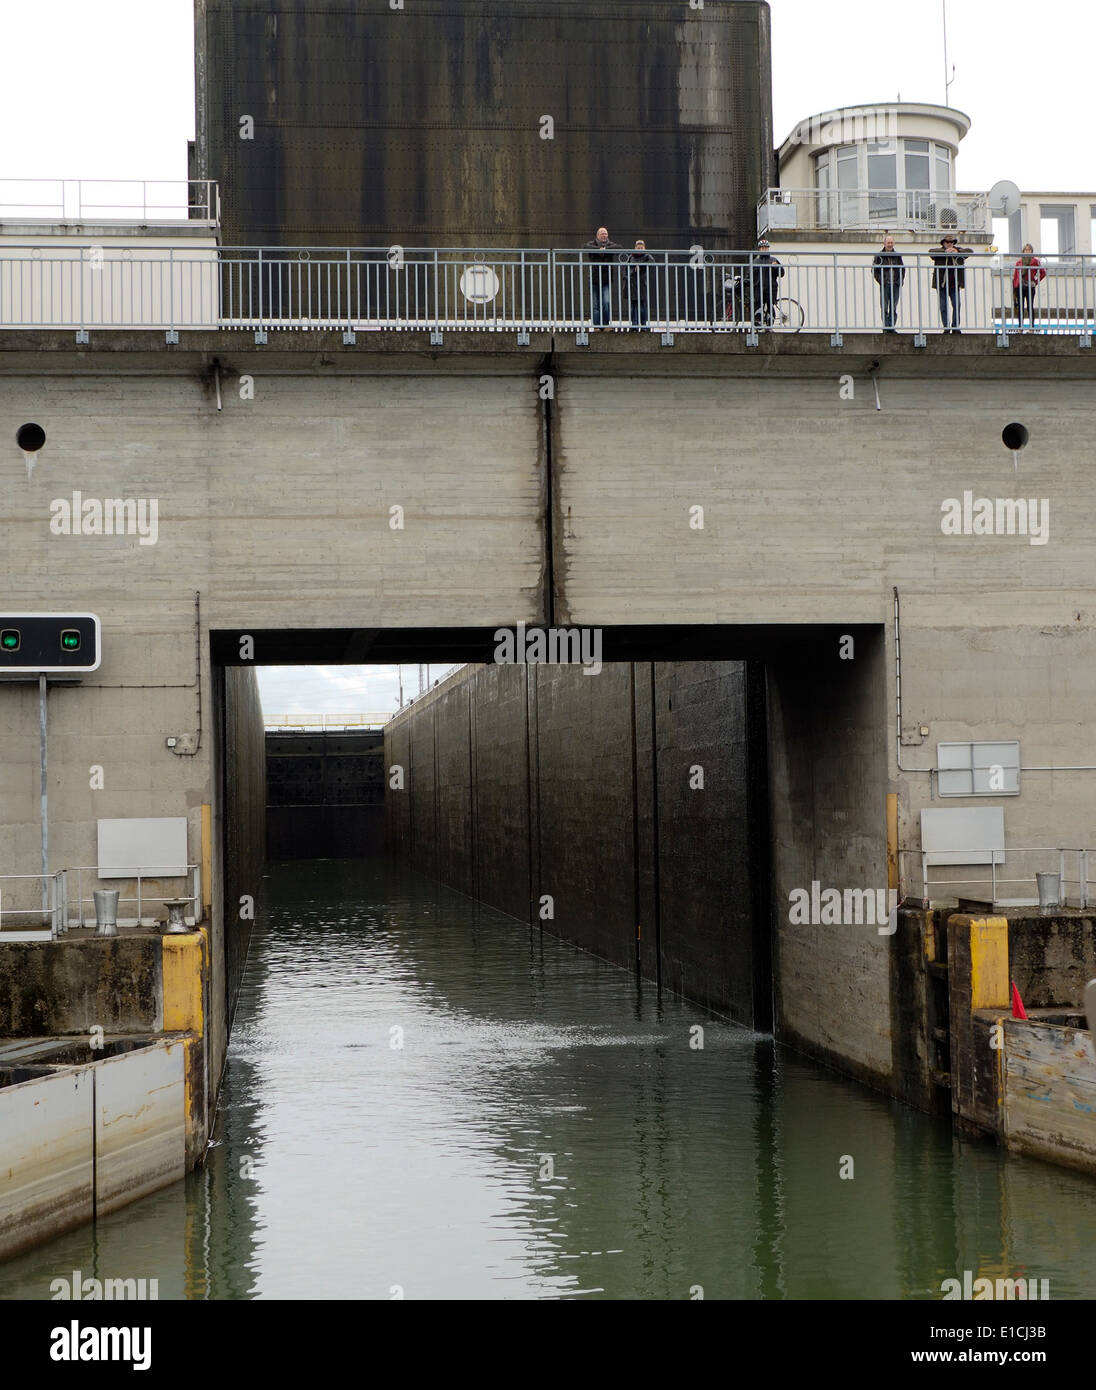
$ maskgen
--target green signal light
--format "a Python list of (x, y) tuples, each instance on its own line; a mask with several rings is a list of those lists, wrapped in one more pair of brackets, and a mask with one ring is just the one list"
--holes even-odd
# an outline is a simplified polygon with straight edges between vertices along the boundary
[(18, 630), (12, 629), (4, 629), (0, 634), (0, 649), (7, 651), (15, 651), (19, 649), (20, 643), (20, 634)]
[(81, 636), (79, 632), (75, 630), (63, 630), (60, 639), (62, 649), (66, 651), (76, 651), (80, 649), (81, 641)]

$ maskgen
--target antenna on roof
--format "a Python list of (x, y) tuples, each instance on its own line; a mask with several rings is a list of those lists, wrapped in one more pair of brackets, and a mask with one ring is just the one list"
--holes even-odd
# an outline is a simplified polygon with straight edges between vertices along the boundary
[(945, 87), (945, 106), (949, 106), (949, 92), (955, 76), (955, 64), (951, 65), (949, 70), (948, 56), (947, 11), (947, 0), (942, 0), (944, 49)]

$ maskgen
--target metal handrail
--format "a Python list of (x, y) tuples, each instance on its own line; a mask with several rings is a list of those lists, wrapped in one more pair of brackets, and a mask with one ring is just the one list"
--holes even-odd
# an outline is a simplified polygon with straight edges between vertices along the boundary
[[(85, 873), (91, 874), (98, 883), (135, 881), (137, 893), (131, 897), (119, 896), (119, 903), (136, 902), (137, 910), (136, 924), (140, 925), (144, 902), (165, 902), (164, 896), (159, 894), (148, 895), (143, 892), (143, 881), (184, 878), (189, 880), (192, 891), (184, 897), (194, 905), (195, 920), (200, 920), (202, 895), (200, 863), (187, 863), (185, 875), (140, 873), (109, 879), (100, 878), (99, 866), (73, 866), (59, 871), (65, 880), (61, 931), (68, 930), (71, 924), (70, 901), (75, 907), (80, 927), (88, 925), (84, 912), (84, 903), (93, 902), (92, 896), (85, 898), (83, 894), (83, 877)], [(77, 892), (74, 899), (70, 899), (67, 887), (68, 874), (77, 874)]]
[[(759, 251), (660, 251), (639, 262), (627, 250), (478, 250), (466, 248), (366, 248), (86, 247), (0, 246), (0, 326), (7, 328), (166, 329), (172, 342), (180, 330), (248, 329), (263, 343), (270, 333), (337, 328), (351, 344), (358, 332), (426, 330), (436, 342), (449, 330), (517, 334), (520, 343), (533, 331), (576, 334), (582, 344), (591, 329), (660, 331), (667, 346), (677, 332), (744, 332), (748, 346), (756, 346), (758, 330), (826, 332), (839, 347), (842, 334), (872, 332), (891, 325), (924, 347), (958, 308), (963, 332), (994, 333), (1002, 346), (1018, 331), (1076, 336), (1089, 348), (1096, 319), (1096, 256), (1040, 256), (1040, 283), (1013, 289), (1015, 257), (972, 250), (960, 268), (933, 261), (944, 253), (899, 249), (904, 261), (900, 277), (874, 264), (874, 252), (855, 250), (807, 251), (780, 247), (775, 266)], [(796, 307), (791, 316), (778, 311), (785, 302)]]
[[(63, 924), (67, 907), (62, 870), (49, 874), (0, 874), (0, 931), (4, 931), (3, 917), (28, 917), (40, 919), (44, 916), (50, 917), (50, 927), (39, 931), (32, 930), (18, 933), (5, 932), (6, 939), (42, 939), (55, 938), (64, 928)], [(10, 881), (29, 881), (48, 884), (47, 907), (40, 904), (34, 908), (18, 909), (9, 907), (5, 909), (3, 903), (3, 884)]]
[(356, 713), (348, 714), (328, 712), (290, 715), (267, 716), (264, 721), (266, 730), (275, 731), (282, 729), (346, 729), (380, 727), (394, 717), (388, 713)]
[[(998, 846), (989, 847), (957, 846), (945, 852), (955, 855), (962, 854), (989, 856), (989, 864), (965, 863), (931, 866), (928, 862), (929, 851), (914, 848), (898, 849), (900, 867), (903, 857), (915, 856), (921, 859), (921, 894), (915, 895), (926, 899), (930, 887), (935, 890), (956, 885), (966, 886), (980, 882), (988, 876), (991, 891), (990, 902), (997, 902), (998, 886), (1006, 884), (1033, 884), (1034, 873), (1013, 876), (999, 873), (998, 868), (1009, 854), (1032, 854), (1056, 856), (1063, 903), (1065, 899), (1065, 884), (1077, 883), (1077, 906), (1082, 910), (1088, 907), (1090, 900), (1089, 885), (1096, 881), (1089, 877), (1088, 859), (1089, 849), (1082, 847), (1060, 846)], [(964, 869), (963, 877), (946, 879), (934, 878), (930, 884), (929, 871), (931, 867)], [(1076, 874), (1066, 875), (1066, 855), (1078, 855)], [(908, 881), (899, 867), (900, 892), (909, 893)]]
[[(134, 224), (140, 218), (140, 223), (159, 222), (167, 224), (196, 221), (217, 225), (220, 219), (219, 184), (214, 180), (170, 179), (166, 180), (31, 178), (2, 178), (0, 182), (0, 220), (22, 220), (81, 221), (93, 216), (95, 221)], [(167, 201), (158, 201), (154, 190), (176, 190)], [(150, 217), (150, 213), (173, 213), (167, 217)], [(118, 196), (107, 197), (107, 191), (124, 191)]]
[[(900, 188), (796, 188), (770, 187), (757, 204), (757, 226), (759, 235), (772, 230), (868, 230), (882, 234), (886, 231), (991, 233), (992, 224), (988, 194), (950, 189), (936, 190)], [(791, 215), (780, 211), (786, 208), (792, 209)]]

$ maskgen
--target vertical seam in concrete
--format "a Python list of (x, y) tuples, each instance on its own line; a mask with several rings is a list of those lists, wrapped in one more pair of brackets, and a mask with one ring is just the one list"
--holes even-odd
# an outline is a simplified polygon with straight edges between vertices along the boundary
[(632, 661), (629, 665), (630, 711), (631, 723), (632, 781), (633, 877), (633, 911), (635, 938), (635, 952), (637, 976), (641, 974), (642, 962), (640, 863), (640, 851), (638, 789), (638, 726), (636, 706), (636, 665)]
[(430, 712), (432, 728), (433, 762), (433, 796), (434, 874), (434, 878), (441, 879), (439, 824), (440, 781), (439, 777), (437, 731), (437, 700), (430, 704)]
[(415, 829), (415, 812), (413, 766), (413, 729), (415, 721), (412, 717), (407, 719), (407, 777), (406, 782), (408, 794), (408, 828), (407, 861), (409, 867), (414, 868)]
[(652, 780), (652, 837), (653, 845), (652, 862), (655, 977), (657, 985), (661, 986), (662, 976), (660, 878), (659, 799), (657, 749), (656, 663), (650, 662), (651, 704), (651, 758)]
[(469, 868), (471, 896), (478, 900), (476, 808), (476, 752), (474, 742), (474, 687), (478, 679), (478, 672), (465, 682), (467, 701), (468, 727), (469, 803)]
[(539, 391), (539, 377), (547, 374), (552, 378), (553, 390), (544, 400), (543, 422), (544, 436), (544, 592), (542, 598), (542, 608), (545, 624), (553, 627), (555, 623), (556, 595), (555, 537), (554, 516), (558, 501), (553, 452), (553, 416), (555, 376), (554, 347), (542, 361), (538, 375), (538, 395)]
[(96, 1069), (93, 1064), (89, 1069), (91, 1078), (92, 1096), (92, 1124), (91, 1128), (92, 1146), (92, 1172), (91, 1176), (92, 1198), (92, 1221), (96, 1221), (97, 1213), (97, 1155), (98, 1133), (98, 1119)]
[(775, 1026), (774, 977), (774, 945), (776, 938), (773, 919), (772, 864), (772, 826), (769, 782), (767, 673), (763, 665), (748, 660), (743, 667), (743, 697), (746, 752), (747, 804), (747, 840), (752, 871), (751, 912), (753, 919), (751, 942), (752, 1024), (760, 1031), (773, 1031)]
[(529, 682), (530, 666), (524, 665), (523, 705), (524, 723), (524, 736), (526, 755), (527, 862), (528, 868), (528, 886), (527, 897), (530, 925), (534, 922), (533, 910), (534, 892), (533, 847), (533, 816), (532, 733), (530, 713), (530, 704), (531, 696)]

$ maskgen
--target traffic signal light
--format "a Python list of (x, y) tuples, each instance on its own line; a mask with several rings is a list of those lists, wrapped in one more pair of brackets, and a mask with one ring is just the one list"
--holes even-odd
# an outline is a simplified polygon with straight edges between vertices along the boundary
[(98, 669), (101, 659), (99, 618), (91, 614), (0, 614), (0, 674), (85, 673)]

